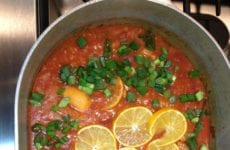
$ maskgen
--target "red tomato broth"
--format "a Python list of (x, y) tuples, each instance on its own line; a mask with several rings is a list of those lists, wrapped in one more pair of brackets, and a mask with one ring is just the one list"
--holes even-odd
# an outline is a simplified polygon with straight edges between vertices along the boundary
[[(127, 102), (124, 96), (117, 106), (109, 110), (105, 110), (101, 109), (104, 104), (105, 106), (106, 99), (102, 91), (96, 91), (91, 95), (92, 105), (86, 112), (82, 113), (70, 106), (61, 109), (56, 113), (51, 111), (51, 107), (59, 102), (59, 100), (64, 96), (58, 96), (56, 93), (59, 87), (66, 87), (60, 80), (58, 75), (60, 70), (60, 67), (66, 64), (70, 64), (70, 66), (82, 66), (86, 65), (89, 58), (95, 56), (102, 56), (104, 49), (104, 42), (106, 38), (110, 39), (112, 42), (112, 57), (116, 60), (123, 60), (124, 58), (128, 58), (134, 67), (139, 66), (134, 63), (133, 55), (142, 53), (145, 46), (143, 40), (137, 36), (144, 33), (145, 29), (137, 25), (123, 24), (115, 24), (113, 25), (103, 25), (85, 29), (67, 38), (54, 49), (53, 52), (44, 63), (37, 74), (33, 85), (32, 92), (37, 91), (43, 93), (45, 96), (41, 106), (28, 105), (28, 115), (29, 149), (35, 149), (33, 142), (34, 135), (31, 131), (32, 125), (38, 122), (45, 125), (50, 121), (56, 119), (60, 119), (62, 115), (70, 115), (72, 119), (80, 119), (80, 128), (87, 125), (94, 124), (98, 124), (103, 125), (111, 129), (113, 121), (117, 114), (126, 108), (141, 105), (147, 107), (153, 112), (160, 108), (153, 108), (150, 101), (154, 98), (158, 98), (162, 107), (172, 107), (184, 113), (188, 108), (193, 109), (199, 108), (201, 109), (203, 105), (203, 101), (182, 103), (177, 100), (174, 104), (170, 104), (165, 96), (162, 95), (150, 88), (148, 88), (148, 93), (143, 96), (137, 93), (137, 101), (134, 103)], [(166, 41), (166, 39), (158, 34), (155, 35), (156, 45), (156, 50), (150, 53), (152, 56), (157, 57), (161, 54), (161, 48), (164, 47), (168, 50), (168, 59), (172, 61), (173, 65), (169, 69), (174, 72), (176, 76), (176, 80), (169, 89), (176, 96), (187, 93), (194, 93), (199, 90), (205, 92), (205, 88), (203, 83), (200, 78), (189, 79), (188, 72), (194, 69), (194, 67), (185, 55), (177, 48)], [(135, 41), (141, 45), (138, 51), (133, 51), (127, 55), (119, 57), (116, 52), (122, 40)], [(209, 116), (205, 116), (202, 121), (203, 129), (199, 132), (198, 141), (198, 145), (204, 144), (209, 145), (210, 120)], [(72, 131), (68, 133), (69, 141), (62, 146), (62, 149), (74, 149), (74, 145), (77, 133), (77, 131)], [(87, 39), (87, 44), (84, 49), (80, 49), (76, 44), (76, 39), (81, 35)], [(193, 132), (195, 125), (188, 121), (188, 132)], [(175, 66), (179, 66), (179, 70), (175, 72)], [(130, 86), (131, 92), (136, 90)], [(142, 146), (141, 150), (146, 146)]]

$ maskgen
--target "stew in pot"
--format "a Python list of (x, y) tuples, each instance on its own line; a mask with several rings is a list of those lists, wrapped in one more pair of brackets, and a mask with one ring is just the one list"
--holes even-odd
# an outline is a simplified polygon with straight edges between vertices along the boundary
[(55, 47), (52, 53), (42, 65), (35, 78), (29, 99), (28, 112), (28, 117), (29, 149), (103, 150), (156, 150), (164, 150), (168, 149), (173, 150), (191, 150), (200, 149), (205, 150), (209, 149), (210, 125), (210, 120), (207, 99), (207, 92), (204, 84), (202, 80), (203, 76), (199, 70), (197, 70), (181, 50), (175, 47), (176, 43), (170, 44), (167, 39), (156, 32), (152, 28), (147, 29), (141, 26), (125, 23), (115, 24), (101, 25), (85, 28), (69, 36)]

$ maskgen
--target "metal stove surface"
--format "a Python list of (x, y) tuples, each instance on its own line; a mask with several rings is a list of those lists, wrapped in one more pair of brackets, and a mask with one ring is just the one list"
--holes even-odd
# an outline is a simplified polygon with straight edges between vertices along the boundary
[[(0, 5), (0, 150), (14, 150), (14, 97), (16, 84), (20, 69), (23, 62), (27, 53), (36, 39), (37, 32), (36, 26), (35, 1), (29, 0), (1, 0)], [(60, 15), (64, 14), (70, 10), (74, 7), (83, 3), (83, 0), (49, 0), (49, 23), (53, 22)], [(230, 30), (230, 7), (224, 8), (220, 17), (223, 20)], [(181, 8), (181, 3), (175, 2), (175, 5), (179, 8)], [(209, 13), (203, 6), (203, 11)], [(213, 8), (210, 8), (212, 14), (214, 12)]]

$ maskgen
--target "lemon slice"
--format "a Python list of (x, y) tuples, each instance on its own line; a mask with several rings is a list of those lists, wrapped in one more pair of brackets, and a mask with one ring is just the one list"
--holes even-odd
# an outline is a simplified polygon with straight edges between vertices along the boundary
[(116, 150), (116, 141), (111, 131), (107, 128), (103, 126), (97, 125), (89, 125), (91, 126), (87, 126), (79, 130), (78, 134), (77, 132), (77, 137), (75, 145), (75, 150)]
[(66, 97), (70, 98), (70, 102), (71, 106), (72, 106), (78, 110), (82, 112), (86, 110), (90, 107), (91, 103), (89, 96), (84, 92), (72, 86), (67, 86), (64, 91), (63, 96)]
[(147, 125), (149, 120), (152, 115), (152, 112), (148, 109), (144, 107), (140, 106), (136, 107), (133, 107), (126, 109), (120, 113), (113, 123), (113, 132), (116, 138), (119, 142), (121, 144), (124, 146), (131, 147), (137, 147), (141, 146), (145, 144), (151, 140), (152, 136), (148, 131), (147, 129)]
[(130, 147), (124, 147), (122, 148), (118, 149), (120, 150), (138, 150), (136, 148)]
[(104, 108), (104, 109), (108, 109), (112, 108), (117, 105), (120, 101), (122, 97), (124, 94), (124, 86), (122, 80), (121, 81), (120, 77), (117, 77), (115, 81), (115, 85), (110, 86), (109, 88), (111, 91), (112, 92), (112, 96), (111, 97), (106, 100), (108, 100), (105, 107)]
[(187, 124), (186, 119), (183, 114), (179, 111), (174, 109), (168, 108), (164, 108), (154, 113), (153, 114), (149, 121), (148, 125), (149, 131), (151, 135), (155, 135), (160, 133), (163, 135), (159, 138), (157, 139), (156, 144), (159, 146), (165, 146), (174, 143), (179, 140), (183, 137), (187, 130)]
[(164, 146), (160, 146), (156, 145), (156, 142), (154, 141), (152, 142), (148, 145), (147, 150), (179, 150), (178, 146), (174, 143), (169, 145)]

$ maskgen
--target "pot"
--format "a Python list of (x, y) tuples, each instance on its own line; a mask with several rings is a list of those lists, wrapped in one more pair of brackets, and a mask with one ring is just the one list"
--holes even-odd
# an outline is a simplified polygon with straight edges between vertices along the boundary
[[(51, 49), (68, 34), (87, 25), (94, 23), (114, 19), (119, 20), (119, 18), (123, 18), (123, 20), (135, 19), (144, 21), (167, 30), (166, 35), (176, 35), (180, 40), (174, 40), (176, 41), (183, 41), (184, 45), (178, 44), (179, 48), (181, 46), (187, 56), (193, 63), (193, 64), (205, 74), (207, 79), (207, 87), (209, 91), (209, 101), (213, 126), (215, 130), (215, 137), (212, 143), (212, 149), (217, 148), (221, 150), (228, 149), (230, 146), (230, 115), (230, 79), (230, 65), (220, 47), (210, 34), (192, 18), (181, 12), (174, 7), (157, 1), (147, 0), (94, 0), (84, 5), (80, 5), (66, 15), (62, 16), (47, 28), (35, 43), (28, 54), (21, 70), (17, 85), (15, 100), (15, 150), (19, 149), (23, 150), (28, 149), (27, 136), (27, 101), (35, 75), (42, 63), (47, 57), (51, 53)], [(173, 36), (169, 38), (174, 39)]]

